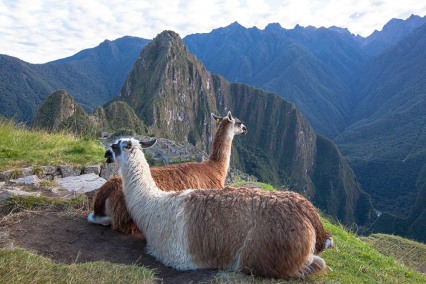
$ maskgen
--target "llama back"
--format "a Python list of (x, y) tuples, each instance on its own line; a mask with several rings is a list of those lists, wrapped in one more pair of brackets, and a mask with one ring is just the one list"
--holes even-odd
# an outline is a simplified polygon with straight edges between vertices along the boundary
[(152, 167), (151, 170), (152, 177), (154, 178), (155, 182), (160, 189), (164, 191), (180, 191), (186, 189), (193, 188), (220, 189), (224, 188), (224, 184), (227, 172), (217, 168), (215, 164), (205, 163), (194, 163), (188, 163), (158, 167)]
[(227, 188), (221, 191), (194, 191), (186, 196), (185, 205), (185, 213), (188, 219), (186, 226), (188, 236), (189, 252), (194, 262), (201, 268), (209, 268), (234, 269), (261, 276), (282, 278), (299, 277), (301, 273), (301, 267), (306, 267), (312, 260), (312, 254), (315, 244), (315, 231), (311, 223), (299, 209), (293, 195), (277, 195), (260, 189), (234, 188)]

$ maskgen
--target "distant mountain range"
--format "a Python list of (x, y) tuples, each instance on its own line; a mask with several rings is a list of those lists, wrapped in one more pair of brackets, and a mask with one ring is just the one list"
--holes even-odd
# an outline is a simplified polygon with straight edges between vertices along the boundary
[[(335, 27), (330, 28), (296, 27), (290, 30), (283, 29), (277, 24), (272, 24), (261, 30), (254, 28), (247, 29), (235, 23), (227, 27), (214, 30), (210, 33), (191, 35), (184, 39), (188, 47), (212, 72), (221, 74), (229, 80), (243, 82), (277, 94), (294, 103), (306, 116), (317, 131), (336, 141), (353, 168), (364, 190), (371, 194), (375, 207), (381, 212), (391, 212), (392, 217), (410, 224), (397, 230), (389, 229), (388, 233), (403, 233), (412, 224), (407, 218), (412, 221), (424, 213), (417, 211), (417, 217), (413, 217), (414, 204), (420, 197), (424, 183), (424, 170), (426, 163), (426, 68), (426, 17), (412, 16), (405, 21), (393, 19), (380, 32), (376, 31), (368, 38), (355, 37), (346, 30)], [(417, 228), (421, 224), (426, 232), (426, 222), (415, 222)], [(379, 219), (376, 227), (384, 228), (380, 223), (386, 214)], [(420, 238), (425, 241), (426, 235), (422, 234)]]
[[(297, 26), (293, 29), (284, 29), (277, 24), (270, 24), (264, 30), (243, 27), (237, 23), (214, 30), (210, 33), (190, 35), (183, 39), (185, 46), (205, 67), (207, 73), (219, 74), (229, 81), (244, 83), (274, 93), (295, 104), (318, 132), (335, 141), (354, 170), (364, 190), (372, 196), (373, 203), (379, 211), (393, 213), (392, 218), (413, 221), (414, 211), (421, 215), (417, 200), (422, 200), (426, 159), (425, 148), (425, 72), (426, 61), (424, 40), (426, 17), (412, 16), (405, 20), (392, 19), (381, 31), (376, 31), (367, 38), (352, 35), (348, 30), (336, 27), (326, 28), (304, 27)], [(0, 114), (30, 123), (43, 100), (57, 89), (66, 89), (87, 112), (91, 112), (99, 105), (104, 105), (119, 94), (123, 100), (129, 86), (136, 88), (146, 88), (148, 81), (139, 86), (131, 80), (131, 70), (142, 49), (150, 40), (130, 37), (126, 37), (113, 41), (105, 41), (97, 47), (83, 51), (71, 57), (40, 65), (33, 65), (5, 55), (0, 55)], [(160, 125), (155, 116), (147, 112), (147, 106), (164, 104), (155, 94), (163, 82), (152, 82), (144, 93), (147, 104), (139, 101), (133, 111), (147, 124), (157, 129), (164, 129), (165, 125)], [(178, 139), (192, 139), (193, 144), (208, 136), (208, 132), (203, 126), (187, 134), (185, 126), (169, 120), (181, 129)], [(204, 102), (198, 102), (194, 105), (187, 105), (185, 109), (194, 108), (205, 114)], [(273, 164), (273, 156), (257, 157), (266, 164)], [(270, 180), (279, 180), (283, 172), (269, 175)], [(181, 110), (174, 108), (169, 117), (175, 117)], [(173, 83), (165, 91), (175, 91)], [(168, 76), (175, 76), (175, 70), (169, 70)], [(149, 68), (157, 71), (155, 61)], [(178, 89), (183, 94), (187, 94), (188, 89)], [(215, 103), (210, 101), (208, 110)]]
[(42, 102), (48, 95), (60, 89), (67, 89), (85, 110), (91, 112), (99, 105), (103, 105), (117, 95), (128, 73), (142, 49), (150, 41), (145, 39), (130, 37), (124, 37), (113, 41), (105, 41), (95, 48), (82, 51), (73, 56), (44, 64), (31, 64), (6, 55), (0, 55), (0, 114), (6, 117), (15, 119), (30, 124)]

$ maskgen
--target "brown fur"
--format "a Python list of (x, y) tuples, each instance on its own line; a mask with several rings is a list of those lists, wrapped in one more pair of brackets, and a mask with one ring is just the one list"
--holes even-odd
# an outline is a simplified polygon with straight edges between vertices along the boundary
[(320, 215), (315, 207), (311, 202), (304, 198), (296, 204), (303, 214), (309, 219), (313, 226), (315, 230), (316, 235), (315, 254), (318, 254), (325, 250), (326, 240), (328, 239), (332, 240), (331, 234), (325, 230), (321, 221)]
[[(151, 167), (151, 173), (154, 180), (159, 188), (164, 191), (178, 191), (190, 188), (207, 189), (222, 189), (225, 185), (225, 181), (229, 165), (228, 159), (231, 152), (232, 139), (226, 139), (227, 131), (234, 125), (225, 118), (221, 122), (214, 137), (212, 153), (206, 162), (198, 163), (194, 162), (170, 165), (159, 167)], [(112, 228), (127, 234), (138, 232), (137, 228), (133, 222), (127, 210), (124, 197), (121, 177), (116, 176), (110, 179), (95, 192), (93, 205), (94, 209), (94, 214), (98, 216), (104, 216), (106, 213), (107, 199), (109, 206), (109, 212), (112, 219)]]
[[(309, 274), (322, 272), (326, 269), (324, 260), (316, 256), (311, 264), (309, 260), (314, 250), (315, 231), (309, 216), (318, 214), (310, 202), (301, 195), (293, 192), (268, 192), (260, 189), (236, 188), (228, 187), (220, 191), (193, 191), (185, 199), (185, 213), (191, 218), (188, 222), (188, 242), (190, 246), (190, 253), (197, 265), (202, 268), (228, 268), (233, 267), (240, 268), (242, 272), (258, 276), (289, 279), (295, 277), (303, 277)], [(237, 259), (240, 255), (239, 266)]]
[[(124, 199), (122, 188), (122, 180), (120, 176), (115, 176), (111, 178), (95, 192), (94, 199), (94, 213), (100, 215), (104, 215), (105, 204), (109, 201), (109, 208), (110, 212), (114, 212), (114, 218), (112, 224), (112, 229), (120, 231), (127, 234), (134, 234), (140, 231), (139, 230), (128, 213), (127, 208), (125, 202), (111, 202), (111, 200), (116, 200)], [(97, 212), (102, 212), (102, 214), (98, 214)]]

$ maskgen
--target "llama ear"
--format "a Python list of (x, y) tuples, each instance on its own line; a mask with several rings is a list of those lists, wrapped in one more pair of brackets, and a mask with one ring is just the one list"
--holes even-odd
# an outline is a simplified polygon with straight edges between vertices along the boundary
[(223, 117), (218, 116), (212, 113), (211, 112), (211, 117), (218, 123), (220, 123), (223, 118)]
[(142, 141), (140, 142), (141, 146), (144, 150), (144, 148), (149, 148), (153, 146), (157, 141), (157, 139), (152, 139), (154, 140), (146, 141), (147, 142)]
[(227, 117), (230, 122), (234, 121), (233, 117), (230, 110), (229, 112), (228, 110)]

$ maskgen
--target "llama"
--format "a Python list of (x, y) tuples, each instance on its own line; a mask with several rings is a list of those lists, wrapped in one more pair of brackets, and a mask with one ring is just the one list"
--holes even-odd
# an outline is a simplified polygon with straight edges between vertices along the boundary
[(108, 149), (106, 154), (110, 163), (117, 159), (122, 179), (124, 196), (130, 214), (137, 225), (145, 234), (148, 252), (166, 265), (179, 270), (187, 270), (207, 268), (233, 270), (257, 276), (288, 279), (293, 278), (303, 278), (311, 274), (325, 272), (326, 264), (322, 258), (313, 254), (316, 240), (315, 229), (307, 215), (312, 213), (304, 210), (311, 207), (310, 202), (301, 195), (293, 192), (270, 192), (259, 189), (236, 188), (228, 187), (222, 190), (190, 189), (178, 192), (163, 191), (158, 188), (152, 176), (142, 150), (153, 145), (157, 141), (141, 142), (132, 138), (119, 140)]
[[(225, 180), (229, 167), (232, 143), (234, 136), (247, 133), (247, 128), (240, 120), (228, 112), (225, 117), (221, 117), (211, 114), (213, 119), (220, 124), (213, 139), (212, 152), (207, 161), (199, 163), (193, 162), (151, 168), (151, 173), (158, 187), (163, 190), (168, 191), (178, 191), (190, 188), (198, 188), (221, 189), (225, 187)], [(117, 176), (110, 179), (102, 186), (97, 190), (94, 196), (94, 211), (88, 217), (88, 222), (105, 225), (112, 225), (113, 229), (126, 233), (137, 233), (138, 230), (128, 213), (123, 194), (121, 177)]]

